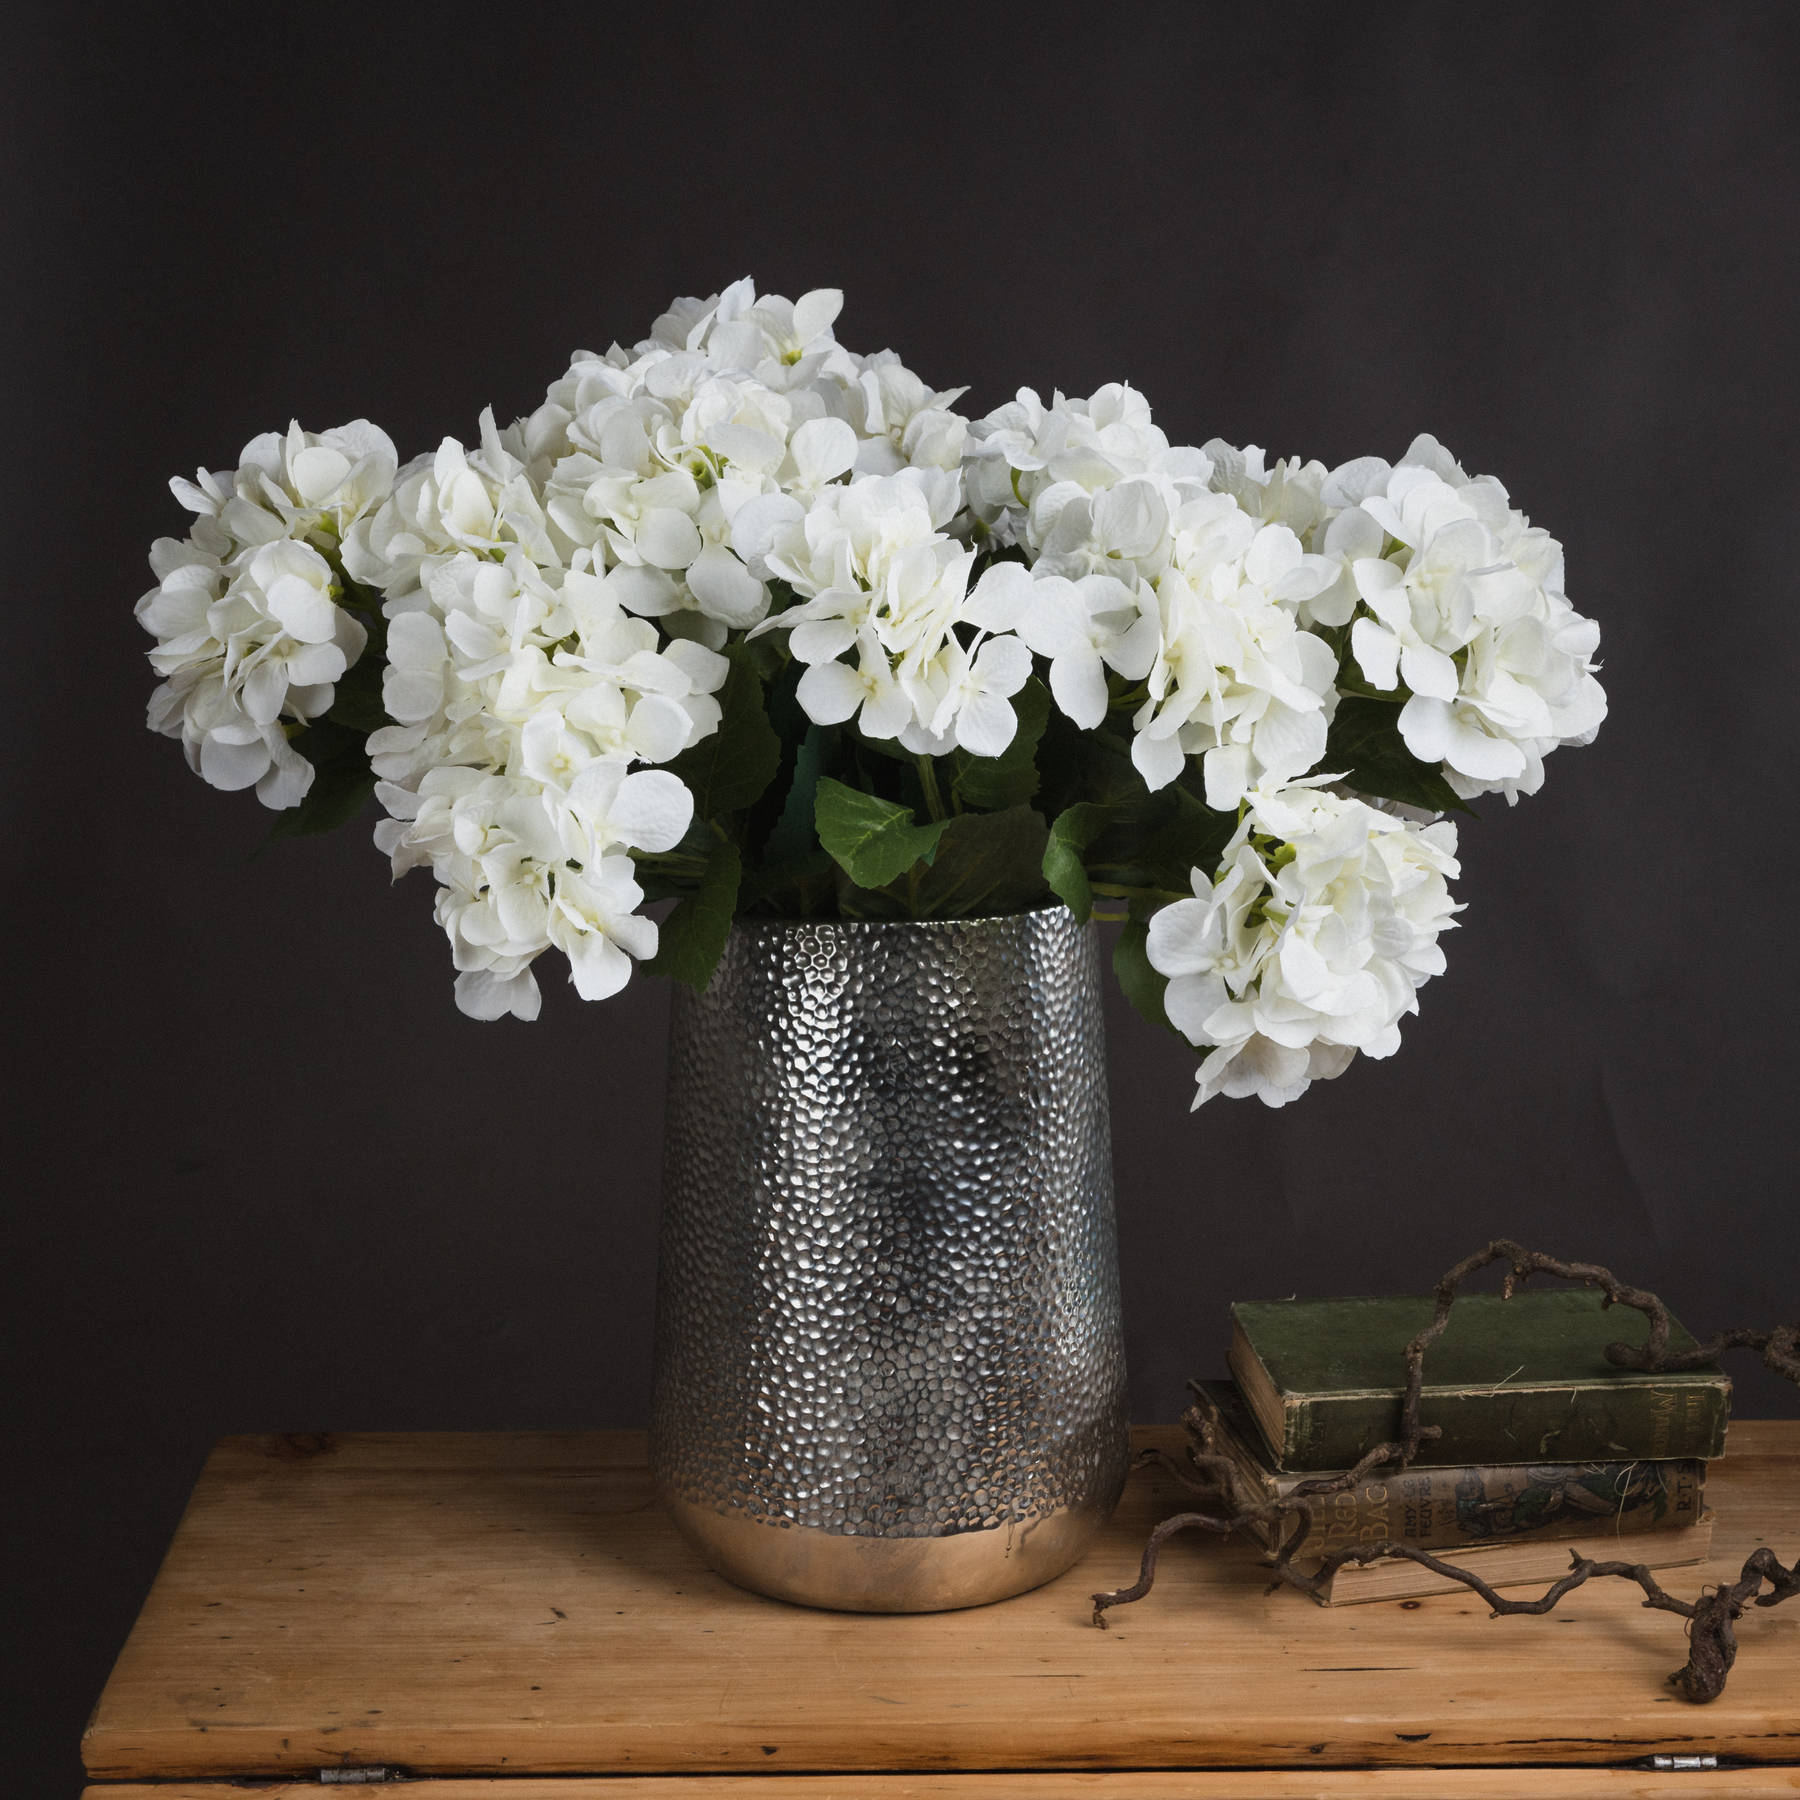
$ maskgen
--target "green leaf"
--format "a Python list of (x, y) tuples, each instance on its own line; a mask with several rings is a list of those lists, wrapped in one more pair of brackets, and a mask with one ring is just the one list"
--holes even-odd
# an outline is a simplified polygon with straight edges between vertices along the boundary
[(1395, 701), (1347, 696), (1338, 703), (1321, 768), (1341, 775), (1348, 785), (1369, 796), (1397, 801), (1435, 812), (1471, 810), (1449, 785), (1439, 767), (1414, 757), (1397, 729), (1399, 708)]
[(798, 860), (817, 848), (814, 818), (816, 792), (824, 765), (827, 734), (835, 739), (837, 728), (808, 724), (795, 752), (793, 774), (783, 808), (764, 845), (761, 858), (770, 866)]
[(666, 867), (640, 859), (635, 859), (635, 877), (647, 902), (655, 902), (668, 899), (684, 899), (694, 892), (694, 879), (690, 872), (672, 872)]
[(357, 615), (369, 637), (359, 660), (336, 682), (333, 702), (325, 718), (334, 723), (366, 735), (394, 723), (385, 710), (383, 699), (383, 683), (386, 667), (386, 621), (377, 613)]
[[(1185, 894), (1190, 891), (1192, 870), (1199, 866), (1210, 878), (1238, 826), (1236, 813), (1221, 813), (1210, 809), (1183, 788), (1173, 786), (1152, 797), (1156, 804), (1139, 827), (1132, 848), (1149, 875), (1148, 885)], [(1098, 846), (1089, 864), (1102, 861)]]
[(961, 814), (947, 823), (929, 867), (919, 876), (912, 898), (914, 916), (922, 918), (976, 918), (1020, 911), (1043, 903), (1047, 898), (1044, 868), (1047, 828), (1041, 815), (1025, 805), (997, 812)]
[(704, 876), (706, 865), (720, 841), (719, 833), (703, 820), (693, 819), (679, 844), (664, 852), (637, 852), (633, 854), (634, 876), (650, 901), (687, 897), (693, 893)]
[(875, 738), (864, 735), (857, 723), (844, 728), (860, 754), (878, 757), (885, 761), (903, 765), (916, 771), (919, 758), (917, 754), (905, 748), (897, 738)]
[[(812, 722), (797, 700), (797, 685), (805, 672), (805, 666), (787, 658), (778, 662), (772, 674), (765, 674), (755, 665), (751, 665), (764, 681), (763, 699), (766, 716), (784, 746), (795, 745), (802, 739)], [(773, 646), (780, 651), (774, 638), (757, 639), (757, 646)], [(727, 647), (727, 655), (751, 646), (740, 644)]]
[[(354, 731), (363, 737), (394, 723), (385, 710), (382, 695), (381, 664), (371, 666), (366, 658), (338, 682), (334, 703), (325, 717), (333, 723)], [(372, 679), (364, 677), (364, 671), (369, 669)]]
[(1079, 864), (1088, 881), (1185, 895), (1190, 889), (1192, 868), (1199, 867), (1211, 874), (1237, 826), (1236, 815), (1212, 811), (1177, 784), (1151, 794), (1145, 793), (1105, 803), (1085, 802), (1069, 809), (1079, 819), (1093, 818), (1081, 808), (1096, 806), (1101, 815), (1080, 849)]
[(369, 636), (361, 657), (336, 681), (333, 702), (327, 712), (294, 733), (291, 746), (315, 766), (314, 782), (298, 807), (278, 813), (264, 844), (290, 837), (324, 834), (358, 818), (377, 784), (364, 746), (370, 733), (394, 723), (383, 707), (382, 690), (385, 667), (386, 623), (377, 610), (357, 613)]
[(382, 611), (383, 595), (378, 588), (360, 583), (343, 573), (339, 555), (328, 556), (340, 584), (338, 603), (357, 616), (369, 630), (372, 642), (384, 652), (386, 620)]
[(787, 663), (782, 644), (772, 636), (756, 639), (741, 639), (727, 644), (721, 652), (729, 662), (755, 675), (767, 687), (775, 684)]
[(818, 780), (815, 797), (815, 821), (820, 843), (857, 886), (870, 889), (885, 887), (933, 852), (949, 821), (918, 825), (910, 809), (859, 791), (828, 777)]
[(953, 756), (952, 790), (964, 806), (995, 812), (1034, 800), (1040, 784), (1035, 752), (1047, 726), (1050, 710), (1050, 694), (1034, 675), (1013, 699), (1019, 725), (1008, 748), (997, 758), (978, 757), (959, 750)]
[(314, 781), (299, 806), (278, 813), (264, 842), (328, 832), (358, 818), (373, 793), (376, 781), (364, 748), (366, 734), (333, 723), (328, 715), (294, 735), (292, 747), (314, 764)]
[(1068, 906), (1079, 922), (1085, 923), (1091, 917), (1093, 894), (1082, 855), (1103, 827), (1113, 818), (1113, 808), (1102, 803), (1082, 802), (1066, 808), (1051, 826), (1042, 857), (1042, 873), (1051, 890)]
[(836, 905), (837, 882), (849, 879), (824, 850), (816, 848), (804, 856), (791, 861), (746, 870), (740, 891), (740, 911), (781, 918), (802, 918), (831, 912)]
[(1169, 981), (1150, 965), (1147, 956), (1147, 920), (1134, 916), (1122, 929), (1113, 951), (1114, 973), (1127, 999), (1145, 1020), (1178, 1035), (1168, 1019), (1164, 1005), (1164, 994)]
[(707, 987), (725, 946), (735, 912), (742, 870), (739, 854), (734, 845), (716, 842), (697, 890), (679, 902), (660, 926), (657, 954), (643, 966), (648, 973), (671, 976), (700, 992)]
[(1103, 732), (1082, 730), (1057, 710), (1051, 716), (1036, 758), (1043, 777), (1041, 795), (1047, 803), (1045, 811), (1058, 812), (1078, 802), (1106, 803), (1126, 807), (1145, 804), (1151, 797), (1142, 776), (1129, 759), (1129, 743), (1112, 744), (1102, 741)]
[(837, 918), (845, 920), (903, 920), (912, 916), (909, 902), (900, 883), (886, 889), (869, 889), (857, 886), (840, 866), (830, 863), (833, 878), (832, 903)]
[(750, 806), (773, 781), (781, 761), (781, 741), (771, 726), (764, 707), (761, 680), (752, 669), (736, 661), (718, 695), (723, 714), (717, 731), (674, 758), (666, 767), (682, 779), (694, 797), (696, 817), (709, 821)]
[(759, 849), (752, 848), (742, 888), (744, 908), (779, 917), (805, 917), (830, 908), (840, 870), (819, 844), (815, 824), (816, 793), (821, 774), (833, 755), (840, 728), (804, 723), (794, 750), (785, 799)]

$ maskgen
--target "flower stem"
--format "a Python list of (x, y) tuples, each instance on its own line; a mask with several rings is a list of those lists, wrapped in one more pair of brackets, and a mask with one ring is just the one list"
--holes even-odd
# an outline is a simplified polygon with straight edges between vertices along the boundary
[(1152, 899), (1162, 901), (1174, 901), (1193, 898), (1193, 894), (1151, 887), (1116, 884), (1095, 881), (1091, 883), (1091, 891), (1095, 894), (1114, 898), (1135, 899)]
[(941, 821), (949, 816), (945, 810), (937, 779), (934, 759), (928, 755), (920, 754), (915, 760), (929, 816), (934, 821)]

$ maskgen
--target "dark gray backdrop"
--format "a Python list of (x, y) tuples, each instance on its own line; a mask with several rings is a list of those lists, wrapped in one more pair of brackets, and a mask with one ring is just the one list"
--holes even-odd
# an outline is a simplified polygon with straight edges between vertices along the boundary
[[(1396, 1061), (1361, 1066), (1281, 1113), (1223, 1100), (1190, 1118), (1191, 1065), (1121, 1008), (1112, 1017), (1116, 1155), (1136, 1412), (1171, 1417), (1186, 1374), (1217, 1370), (1230, 1297), (1418, 1287), (1494, 1232), (1605, 1261), (1664, 1292), (1696, 1327), (1795, 1313), (1794, 1115), (1795, 221), (1800, 218), (1799, 66), (1787, 8), (1288, 7), (1268, 15), (1191, 5), (1077, 12), (866, 7), (833, 18), (766, 9), (369, 9), (282, 26), (255, 10), (123, 24), (101, 11), (13, 16), (4, 118), (9, 336), (6, 887), (14, 1147), (7, 1588), (21, 1608), (4, 1760), (46, 1792), (73, 1788), (73, 1743), (210, 1439), (227, 1430), (626, 1425), (644, 1417), (666, 994), (648, 981), (595, 1009), (553, 979), (536, 1027), (461, 1020), (425, 874), (391, 888), (366, 828), (254, 857), (268, 815), (203, 786), (140, 721), (152, 683), (131, 616), (150, 538), (185, 525), (162, 483), (297, 415), (315, 430), (366, 413), (410, 452), (530, 407), (573, 349), (641, 335), (668, 299), (751, 273), (767, 289), (846, 288), (845, 342), (885, 346), (983, 411), (1024, 382), (1079, 393), (1129, 377), (1177, 438), (1225, 437), (1336, 461), (1433, 431), (1567, 542), (1572, 597), (1601, 620), (1612, 715), (1596, 747), (1558, 753), (1544, 794), (1465, 827), (1462, 926)], [(1740, 1409), (1795, 1412), (1796, 1394), (1742, 1367)]]

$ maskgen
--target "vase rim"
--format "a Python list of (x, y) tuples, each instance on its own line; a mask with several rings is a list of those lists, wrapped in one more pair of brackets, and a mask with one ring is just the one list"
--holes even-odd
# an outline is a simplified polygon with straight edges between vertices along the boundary
[(1055, 902), (1014, 912), (973, 916), (923, 919), (849, 919), (797, 916), (739, 915), (732, 919), (732, 929), (759, 928), (781, 931), (812, 929), (851, 933), (901, 931), (938, 932), (962, 927), (1000, 926), (1062, 915), (1074, 922), (1073, 915), (1063, 902)]

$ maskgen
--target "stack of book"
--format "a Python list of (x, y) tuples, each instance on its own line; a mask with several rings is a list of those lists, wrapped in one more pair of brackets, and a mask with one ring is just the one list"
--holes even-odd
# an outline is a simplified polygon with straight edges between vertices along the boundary
[[(1707, 1461), (1723, 1454), (1731, 1383), (1715, 1366), (1658, 1376), (1619, 1370), (1604, 1359), (1608, 1342), (1643, 1340), (1648, 1321), (1626, 1309), (1603, 1310), (1591, 1290), (1526, 1290), (1513, 1298), (1472, 1294), (1455, 1301), (1445, 1333), (1426, 1351), (1420, 1422), (1442, 1428), (1407, 1468), (1388, 1464), (1351, 1489), (1311, 1501), (1313, 1519), (1295, 1559), (1309, 1566), (1341, 1547), (1390, 1539), (1430, 1550), (1500, 1586), (1553, 1580), (1568, 1571), (1570, 1552), (1664, 1568), (1705, 1560), (1712, 1533), (1704, 1496)], [(1302, 1483), (1351, 1468), (1370, 1446), (1399, 1436), (1406, 1344), (1432, 1320), (1433, 1301), (1420, 1297), (1240, 1303), (1232, 1307), (1231, 1382), (1195, 1383), (1198, 1409), (1252, 1497), (1284, 1498)], [(1401, 1557), (1342, 1567), (1325, 1595), (1333, 1605), (1444, 1592), (1455, 1584)], [(1291, 1515), (1260, 1533), (1266, 1550), (1294, 1527)], [(1693, 1338), (1676, 1325), (1670, 1346), (1691, 1347)]]

